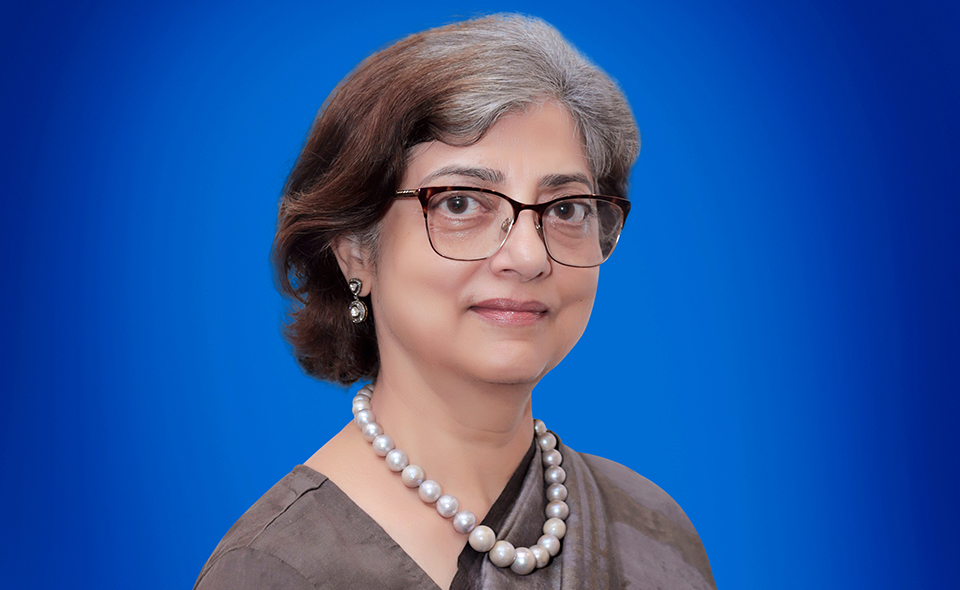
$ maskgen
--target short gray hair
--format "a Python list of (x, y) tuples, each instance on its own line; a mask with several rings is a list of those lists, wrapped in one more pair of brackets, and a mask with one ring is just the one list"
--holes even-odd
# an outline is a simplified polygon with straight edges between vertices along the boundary
[(617, 178), (616, 187), (603, 187), (607, 191), (626, 197), (626, 181), (639, 149), (639, 135), (632, 113), (624, 95), (614, 81), (567, 42), (555, 28), (538, 18), (509, 14), (499, 14), (453, 24), (411, 37), (422, 41), (409, 47), (408, 59), (424, 64), (440, 64), (458, 62), (459, 83), (456, 92), (436, 106), (444, 124), (438, 125), (439, 139), (448, 143), (462, 144), (476, 141), (505, 114), (519, 110), (546, 99), (555, 100), (569, 111), (583, 137), (585, 154), (596, 178)]

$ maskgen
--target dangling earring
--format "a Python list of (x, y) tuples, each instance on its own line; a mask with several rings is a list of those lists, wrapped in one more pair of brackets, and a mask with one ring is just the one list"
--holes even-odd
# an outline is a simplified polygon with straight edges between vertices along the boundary
[(367, 306), (359, 299), (359, 295), (362, 288), (362, 280), (355, 278), (351, 278), (348, 282), (349, 289), (353, 295), (354, 299), (349, 305), (348, 310), (349, 315), (353, 323), (361, 323), (366, 319), (367, 313)]

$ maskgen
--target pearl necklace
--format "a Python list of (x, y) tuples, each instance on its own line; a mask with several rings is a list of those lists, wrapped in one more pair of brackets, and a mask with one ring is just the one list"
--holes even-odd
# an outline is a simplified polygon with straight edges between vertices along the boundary
[(392, 438), (384, 433), (382, 427), (375, 421), (370, 402), (374, 385), (368, 384), (361, 388), (353, 399), (354, 421), (377, 455), (385, 458), (387, 466), (391, 471), (400, 473), (401, 480), (408, 488), (417, 488), (419, 497), (427, 504), (435, 503), (437, 512), (444, 518), (452, 518), (453, 529), (462, 534), (469, 534), (468, 541), (472, 548), (480, 553), (487, 553), (492, 563), (501, 568), (509, 567), (515, 573), (525, 575), (546, 566), (560, 551), (560, 541), (566, 533), (565, 520), (570, 512), (566, 503), (567, 489), (564, 485), (566, 475), (561, 465), (563, 457), (556, 448), (557, 442), (555, 435), (547, 431), (545, 424), (540, 420), (534, 419), (535, 439), (541, 450), (548, 505), (545, 512), (547, 519), (542, 529), (543, 533), (535, 546), (516, 548), (505, 540), (496, 541), (497, 534), (490, 528), (484, 525), (477, 526), (477, 518), (472, 512), (459, 509), (459, 501), (451, 495), (442, 494), (441, 486), (434, 480), (426, 479), (423, 467), (410, 463), (406, 452), (396, 448)]

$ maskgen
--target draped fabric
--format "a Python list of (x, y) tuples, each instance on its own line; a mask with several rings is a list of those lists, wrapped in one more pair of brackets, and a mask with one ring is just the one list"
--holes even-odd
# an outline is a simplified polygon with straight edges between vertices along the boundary
[[(676, 590), (716, 588), (705, 551), (696, 532), (679, 506), (657, 486), (625, 467), (598, 457), (577, 453), (561, 444), (570, 512), (560, 554), (546, 567), (524, 577), (497, 567), (466, 544), (458, 559), (458, 570), (450, 590), (508, 589), (569, 590), (620, 588)], [(255, 503), (227, 533), (201, 571), (194, 590), (313, 589), (439, 589), (430, 577), (365, 513), (326, 477), (305, 466), (298, 466)], [(534, 545), (542, 533), (546, 503), (539, 448), (534, 444), (483, 521), (516, 547)]]

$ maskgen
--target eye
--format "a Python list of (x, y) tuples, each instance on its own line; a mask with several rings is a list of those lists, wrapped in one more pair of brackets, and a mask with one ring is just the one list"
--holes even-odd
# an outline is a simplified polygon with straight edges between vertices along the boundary
[(444, 199), (440, 204), (448, 213), (461, 214), (468, 212), (472, 207), (476, 207), (476, 202), (468, 197), (463, 195), (453, 195)]
[(593, 209), (586, 200), (569, 200), (560, 202), (551, 207), (546, 213), (549, 216), (558, 220), (569, 223), (581, 223), (592, 213)]
[(481, 192), (457, 191), (438, 193), (430, 200), (429, 207), (433, 213), (454, 217), (470, 217), (483, 214), (498, 207), (494, 198)]

